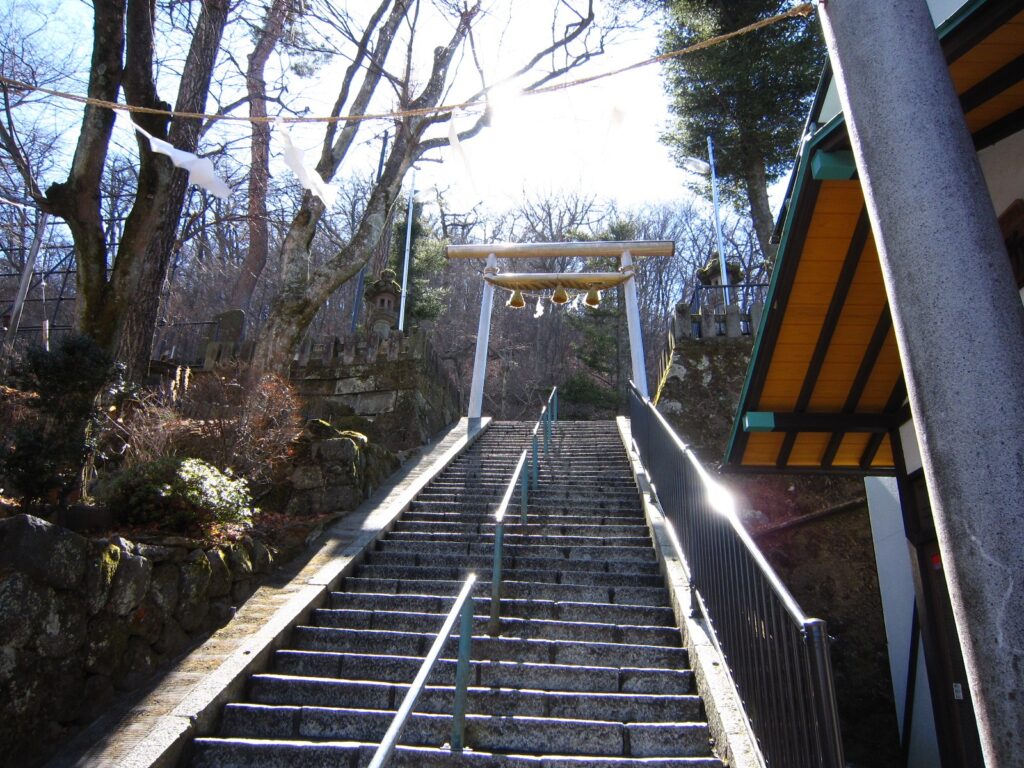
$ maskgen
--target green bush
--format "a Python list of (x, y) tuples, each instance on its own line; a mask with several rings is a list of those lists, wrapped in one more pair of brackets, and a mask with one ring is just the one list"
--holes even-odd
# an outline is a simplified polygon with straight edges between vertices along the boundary
[(117, 522), (138, 525), (152, 525), (164, 530), (183, 532), (196, 530), (207, 531), (213, 526), (250, 523), (254, 511), (248, 485), (244, 479), (237, 479), (200, 459), (165, 457), (123, 470), (101, 487), (97, 495), (100, 501), (112, 509)]
[(97, 397), (114, 372), (111, 359), (96, 343), (84, 336), (70, 336), (62, 339), (55, 349), (48, 351), (38, 347), (30, 348), (16, 366), (12, 378), (26, 398), (0, 439), (0, 473), (15, 491), (30, 501), (42, 500), (57, 501), (71, 493), (78, 485), (82, 465), (91, 446), (88, 426), (96, 414)]

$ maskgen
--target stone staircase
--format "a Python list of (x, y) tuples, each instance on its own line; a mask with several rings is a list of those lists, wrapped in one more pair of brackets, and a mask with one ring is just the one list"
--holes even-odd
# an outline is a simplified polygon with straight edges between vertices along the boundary
[(536, 766), (544, 768), (643, 766), (721, 768), (723, 764), (712, 756), (708, 729), (644, 519), (637, 490), (614, 422), (559, 422), (551, 458), (541, 471), (540, 487), (531, 494), (527, 525), (519, 525), (518, 494), (506, 520), (504, 586), (499, 634), (487, 634), (494, 513), (533, 425), (498, 421), (420, 493), (398, 523), (305, 626), (293, 628), (288, 649), (276, 651), (268, 673), (251, 676), (244, 701), (225, 706), (217, 737), (195, 739), (189, 759), (193, 768), (366, 766), (387, 728), (469, 570), (478, 574), (465, 751), (459, 756), (442, 747), (449, 741), (458, 637), (452, 636), (403, 734), (391, 766)]

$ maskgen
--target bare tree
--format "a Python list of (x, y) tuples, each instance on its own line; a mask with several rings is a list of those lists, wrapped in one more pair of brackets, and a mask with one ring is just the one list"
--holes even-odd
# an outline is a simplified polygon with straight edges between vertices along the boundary
[[(404, 175), (411, 165), (432, 151), (450, 145), (450, 136), (432, 129), (445, 126), (452, 118), (450, 111), (435, 111), (451, 88), (458, 68), (456, 59), (473, 40), (473, 28), (483, 13), (479, 2), (459, 8), (453, 3), (435, 3), (435, 8), (448, 14), (452, 31), (444, 43), (434, 48), (430, 68), (422, 83), (416, 82), (414, 67), (420, 0), (382, 0), (358, 34), (352, 34), (354, 53), (344, 74), (332, 114), (364, 114), (373, 99), (384, 87), (391, 87), (401, 115), (394, 120), (394, 135), (377, 180), (370, 193), (358, 225), (349, 241), (322, 265), (311, 269), (308, 254), (325, 207), (319, 198), (306, 194), (281, 247), (282, 285), (257, 343), (256, 364), (279, 371), (286, 367), (302, 333), (329, 296), (366, 264), (385, 228), (388, 212), (395, 206)], [(463, 102), (485, 107), (469, 128), (457, 134), (460, 142), (475, 135), (488, 124), (487, 100), (494, 87), (513, 81), (525, 92), (538, 89), (584, 63), (602, 50), (607, 29), (598, 29), (592, 0), (579, 10), (565, 0), (552, 3), (552, 38), (506, 79), (489, 83), (478, 66), (482, 85)], [(362, 122), (355, 120), (340, 120), (327, 126), (317, 170), (324, 179), (332, 180), (353, 147)], [(405, 29), (404, 45), (395, 45)], [(393, 72), (392, 62), (397, 62), (402, 70)], [(572, 18), (560, 20), (568, 12)]]

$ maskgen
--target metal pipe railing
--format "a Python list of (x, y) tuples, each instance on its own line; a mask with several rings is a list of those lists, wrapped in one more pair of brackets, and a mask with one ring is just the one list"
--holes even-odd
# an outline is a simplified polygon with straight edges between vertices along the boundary
[(523, 472), (528, 452), (523, 449), (495, 515), (495, 537), (492, 569), (490, 614), (488, 630), (491, 634), (497, 634), (500, 626), (500, 604), (502, 593), (504, 522), (505, 515), (517, 485), (520, 485), (520, 521), (525, 525), (528, 501), (528, 490), (520, 478), (526, 478)]
[(842, 768), (844, 763), (825, 621), (807, 617), (738, 520), (730, 494), (714, 480), (649, 401), (630, 386), (630, 416), (633, 441), (663, 509), (674, 530), (689, 573), (692, 608), (700, 612), (711, 627), (743, 703), (746, 716), (768, 765), (798, 768)]
[(530, 484), (535, 490), (539, 485), (539, 471), (540, 453), (539, 446), (540, 436), (543, 436), (545, 457), (549, 457), (553, 436), (553, 424), (557, 420), (558, 400), (557, 386), (552, 389), (531, 434), (531, 443), (532, 459), (530, 469)]
[[(557, 417), (557, 386), (553, 388), (531, 433), (531, 447), (521, 453), (501, 501), (495, 515), (495, 539), (492, 570), (490, 616), (487, 630), (492, 634), (497, 634), (500, 629), (500, 605), (502, 589), (504, 545), (504, 519), (517, 485), (520, 492), (520, 524), (526, 526), (529, 497), (529, 487), (537, 488), (539, 483), (539, 466), (540, 462), (539, 435), (543, 434), (544, 444), (544, 456), (549, 458), (553, 439), (553, 424)], [(531, 458), (530, 467), (526, 466), (528, 451)]]
[(461, 617), (451, 740), (451, 751), (462, 751), (464, 744), (464, 730), (473, 620), (473, 602), (471, 595), (477, 579), (476, 573), (470, 573), (464, 583), (437, 636), (372, 759), (367, 768), (384, 768), (398, 744), (398, 740), (436, 662), (449, 638), (457, 618)]

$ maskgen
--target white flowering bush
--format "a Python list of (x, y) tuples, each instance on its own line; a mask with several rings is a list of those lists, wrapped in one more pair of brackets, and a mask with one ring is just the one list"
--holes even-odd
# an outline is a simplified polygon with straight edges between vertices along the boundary
[(249, 524), (255, 511), (247, 482), (200, 459), (165, 457), (123, 470), (102, 486), (97, 493), (99, 500), (112, 509), (116, 522), (182, 532), (207, 532), (214, 526)]

